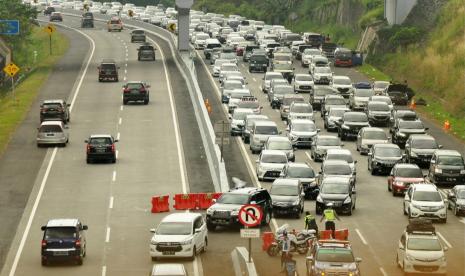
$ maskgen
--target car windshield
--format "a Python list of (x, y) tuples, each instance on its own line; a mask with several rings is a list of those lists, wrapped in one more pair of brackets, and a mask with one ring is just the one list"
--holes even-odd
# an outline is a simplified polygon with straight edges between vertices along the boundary
[(382, 140), (387, 140), (387, 136), (385, 132), (383, 131), (365, 131), (363, 134), (363, 138), (365, 139)]
[(374, 84), (374, 88), (384, 89), (385, 88), (389, 85), (389, 82), (375, 82)]
[(313, 111), (311, 105), (295, 105), (291, 107), (290, 112), (297, 113), (312, 113)]
[(412, 200), (419, 201), (437, 202), (441, 202), (442, 201), (442, 197), (440, 196), (439, 192), (435, 191), (416, 191), (413, 195), (413, 196)]
[(315, 67), (314, 72), (315, 73), (330, 73), (332, 72), (330, 68), (328, 67)]
[(349, 110), (341, 109), (332, 109), (334, 108), (330, 109), (329, 116), (332, 117), (342, 117), (344, 113), (348, 111)]
[(457, 195), (457, 198), (461, 199), (465, 199), (465, 188), (464, 190), (460, 190), (458, 191), (456, 197)]
[(354, 262), (354, 258), (352, 253), (349, 249), (333, 248), (323, 248), (319, 249), (316, 256), (316, 260), (320, 262), (342, 263), (352, 263)]
[(61, 239), (72, 238), (76, 238), (76, 227), (50, 227), (46, 229), (45, 234), (45, 239)]
[(48, 109), (61, 109), (62, 107), (62, 105), (58, 103), (44, 103), (43, 106), (43, 108)]
[(423, 174), (420, 168), (398, 168), (396, 171), (396, 176), (400, 177), (413, 178), (423, 178)]
[(221, 59), (226, 59), (230, 60), (232, 59), (236, 59), (236, 57), (235, 53), (221, 53), (220, 56)]
[(142, 51), (147, 50), (153, 51), (154, 50), (153, 46), (140, 46), (139, 49), (140, 50)]
[(101, 64), (101, 70), (107, 71), (108, 70), (115, 70), (116, 68), (114, 64), (107, 64), (103, 63), (105, 64)]
[(265, 76), (265, 80), (272, 81), (270, 80), (277, 79), (283, 79), (283, 76), (280, 74), (270, 74)]
[(377, 97), (373, 97), (372, 98), (371, 97), (372, 101), (384, 102), (388, 104), (389, 105), (393, 104), (392, 103), (391, 99), (388, 97), (381, 96)]
[(367, 115), (363, 113), (348, 113), (344, 114), (344, 121), (353, 122), (367, 122), (368, 120)]
[(390, 111), (390, 109), (388, 105), (386, 104), (370, 104), (369, 106), (369, 110), (374, 111)]
[(260, 106), (258, 101), (242, 101), (238, 103), (238, 107), (243, 108), (256, 109), (260, 107), (258, 106)]
[(327, 194), (347, 194), (349, 190), (349, 185), (347, 185), (340, 183), (334, 183), (336, 184), (330, 183), (323, 183), (322, 188), (321, 186), (322, 192), (322, 193)]
[(62, 132), (62, 128), (58, 125), (44, 125), (40, 127), (39, 132), (42, 133), (53, 133)]
[(334, 91), (332, 89), (328, 88), (327, 89), (325, 88), (319, 88), (314, 90), (314, 95), (317, 96), (325, 96), (327, 95), (334, 94)]
[(309, 75), (299, 75), (295, 77), (295, 80), (298, 81), (311, 81), (313, 80), (311, 76)]
[(238, 111), (234, 112), (233, 117), (232, 115), (233, 120), (245, 120), (246, 116), (250, 114), (249, 112), (236, 112)]
[(127, 83), (126, 87), (129, 89), (138, 89), (142, 88), (143, 85), (140, 83)]
[(225, 204), (231, 204), (240, 205), (247, 204), (249, 199), (249, 195), (247, 194), (242, 194), (228, 193), (224, 193), (217, 201), (218, 203)]
[(344, 99), (342, 98), (330, 98), (325, 101), (325, 105), (346, 105), (346, 103)]
[(271, 150), (291, 150), (292, 148), (292, 146), (290, 142), (288, 141), (274, 141), (269, 143), (267, 148)]
[(412, 148), (421, 149), (436, 149), (439, 147), (434, 139), (413, 139), (411, 144)]
[(287, 196), (295, 196), (299, 194), (299, 190), (297, 185), (272, 185), (271, 187), (270, 194), (274, 195)]
[(356, 89), (355, 93), (354, 94), (355, 97), (370, 97), (374, 95), (374, 90), (370, 89)]
[(297, 123), (292, 125), (292, 130), (296, 131), (305, 132), (312, 132), (316, 131), (316, 127), (315, 124), (311, 123)]
[(457, 166), (463, 166), (464, 163), (462, 157), (460, 156), (439, 156), (438, 159), (438, 165), (442, 165)]
[(253, 62), (260, 62), (264, 63), (268, 61), (267, 60), (266, 56), (260, 55), (255, 55), (253, 56), (249, 59)]
[(331, 154), (327, 154), (326, 160), (343, 160), (348, 162), (349, 163), (354, 163), (352, 155), (348, 154), (344, 154), (332, 153)]
[(91, 138), (89, 142), (92, 145), (111, 145), (111, 139), (107, 137), (100, 137), (98, 138)]
[(192, 232), (192, 224), (188, 222), (161, 222), (156, 231), (156, 234), (161, 235), (190, 235)]
[(275, 55), (273, 59), (276, 61), (291, 61), (291, 57), (287, 55)]
[(399, 128), (402, 129), (423, 129), (424, 127), (421, 121), (402, 121), (400, 122), (399, 123)]
[(377, 149), (376, 147), (375, 154), (376, 156), (389, 157), (399, 157), (401, 156), (401, 152), (399, 148), (387, 147), (378, 147)]
[(304, 99), (300, 97), (287, 97), (283, 99), (282, 104), (282, 105), (287, 106), (291, 105), (292, 102), (304, 102)]
[(334, 175), (349, 175), (353, 172), (348, 164), (344, 165), (340, 164), (325, 164), (324, 167), (324, 172), (325, 174)]
[(317, 140), (317, 144), (323, 146), (339, 146), (340, 144), (339, 139), (336, 137), (324, 137)]
[(278, 86), (277, 86), (273, 89), (273, 93), (276, 95), (277, 94), (283, 94), (281, 95), (288, 94), (293, 94), (294, 92), (292, 87), (287, 85), (286, 86), (282, 85)]
[(409, 238), (408, 240), (407, 247), (409, 250), (430, 251), (441, 251), (442, 249), (441, 244), (440, 244), (438, 239), (428, 238)]
[(241, 82), (236, 81), (232, 82), (226, 81), (223, 88), (226, 90), (240, 89), (244, 87), (243, 86)]
[(333, 84), (340, 85), (350, 85), (352, 84), (350, 79), (344, 78), (334, 78), (333, 80)]
[(274, 126), (257, 126), (255, 130), (256, 135), (257, 134), (266, 135), (277, 135), (278, 133), (278, 131), (276, 127)]
[(275, 70), (292, 70), (292, 67), (291, 69), (290, 64), (286, 63), (277, 63), (273, 65)]
[(263, 154), (261, 158), (261, 162), (266, 163), (279, 163), (277, 164), (283, 163), (287, 163), (287, 160), (286, 155), (268, 154)]
[(136, 34), (144, 34), (144, 31), (142, 30), (135, 30), (131, 33)]
[(308, 167), (289, 167), (287, 170), (287, 177), (292, 178), (314, 178), (315, 176), (315, 174), (312, 168)]

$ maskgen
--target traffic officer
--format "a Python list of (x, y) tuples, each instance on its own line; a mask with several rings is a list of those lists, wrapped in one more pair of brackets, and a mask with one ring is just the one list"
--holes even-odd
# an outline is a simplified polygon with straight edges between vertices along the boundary
[(305, 229), (308, 230), (315, 230), (317, 234), (318, 232), (318, 226), (316, 222), (315, 217), (308, 211), (306, 211), (306, 214), (304, 220)]
[(325, 205), (327, 208), (323, 211), (323, 215), (320, 220), (320, 222), (324, 220), (322, 219), (325, 219), (325, 230), (331, 230), (332, 232), (332, 238), (334, 238), (335, 234), (335, 221), (336, 219), (340, 221), (339, 216), (338, 218), (337, 214), (333, 208), (333, 203), (329, 203)]

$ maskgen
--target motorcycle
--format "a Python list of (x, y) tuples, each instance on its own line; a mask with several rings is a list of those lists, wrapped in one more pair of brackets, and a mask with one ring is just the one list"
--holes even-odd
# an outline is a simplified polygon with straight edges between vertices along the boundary
[[(316, 239), (315, 230), (304, 230), (298, 233), (294, 231), (286, 233), (290, 241), (290, 245), (289, 252), (297, 252), (302, 255), (306, 254), (309, 250), (309, 246), (313, 244), (314, 239)], [(275, 241), (271, 244), (267, 250), (267, 254), (270, 256), (276, 256), (282, 251), (284, 238), (284, 234), (289, 226), (288, 224), (284, 224), (283, 226), (279, 227), (276, 231), (275, 237)]]

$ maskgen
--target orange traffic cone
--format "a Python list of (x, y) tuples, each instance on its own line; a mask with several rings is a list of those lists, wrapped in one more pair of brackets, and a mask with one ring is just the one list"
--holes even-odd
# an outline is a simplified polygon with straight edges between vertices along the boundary
[(443, 128), (445, 131), (449, 131), (451, 127), (451, 125), (449, 121), (447, 119), (445, 122), (444, 120)]
[(204, 100), (206, 108), (209, 115), (212, 113), (212, 108), (210, 104), (208, 99), (205, 99), (205, 102)]
[(416, 103), (414, 99), (412, 97), (411, 101), (410, 106), (409, 105), (410, 109), (414, 110), (415, 108), (416, 110)]

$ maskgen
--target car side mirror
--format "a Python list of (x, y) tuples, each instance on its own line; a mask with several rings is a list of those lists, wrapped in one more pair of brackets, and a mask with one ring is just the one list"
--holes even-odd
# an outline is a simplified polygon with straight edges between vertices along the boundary
[(282, 171), (279, 176), (280, 177), (284, 177), (285, 175)]
[(357, 164), (358, 161), (356, 160), (354, 160), (354, 164)]
[(288, 126), (286, 126), (286, 130), (289, 131), (290, 131), (290, 127)]
[(283, 132), (284, 131), (281, 131), (277, 132), (281, 135)]
[(41, 230), (44, 231), (46, 230), (46, 226), (41, 226)]
[(88, 226), (87, 225), (83, 225), (82, 228), (82, 230), (88, 230)]
[(426, 126), (425, 131), (430, 129), (428, 128), (430, 127), (427, 127)]
[(101, 67), (100, 66), (97, 67), (100, 71)]
[(317, 129), (317, 132), (318, 134), (321, 130), (322, 129)]
[(194, 233), (200, 233), (201, 231), (201, 229), (200, 228), (196, 228), (194, 231)]
[(260, 160), (258, 159), (257, 158), (255, 162), (258, 163), (259, 163)]
[(147, 88), (150, 88), (152, 86), (150, 85), (146, 85)]
[(362, 262), (362, 258), (358, 257), (356, 257), (355, 260), (356, 263), (358, 263)]
[(68, 125), (64, 125), (65, 130), (66, 129), (69, 129), (69, 126)]
[(402, 250), (404, 250), (404, 246), (402, 245), (400, 245), (399, 249)]
[(352, 189), (352, 194), (356, 194), (356, 190), (354, 189)]
[(440, 149), (443, 148), (443, 145), (438, 145), (439, 150)]
[(118, 66), (117, 69), (120, 69), (120, 66)]
[(156, 231), (157, 230), (153, 228), (149, 230), (151, 233), (155, 233)]
[(344, 143), (341, 143), (340, 146), (343, 147), (344, 147)]
[(255, 201), (251, 201), (250, 204), (257, 204), (257, 202)]
[(435, 164), (437, 162), (434, 160), (430, 160), (431, 165), (432, 164)]
[(67, 104), (68, 107), (72, 106), (70, 105), (72, 104)]
[(89, 140), (84, 140), (85, 143), (89, 143)]

